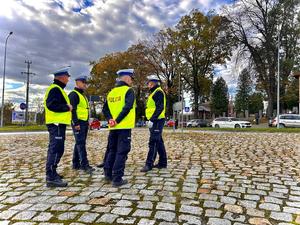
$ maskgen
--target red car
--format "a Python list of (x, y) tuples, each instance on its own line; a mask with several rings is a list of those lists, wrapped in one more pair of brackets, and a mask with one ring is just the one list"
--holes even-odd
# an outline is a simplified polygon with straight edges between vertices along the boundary
[(101, 124), (99, 120), (94, 118), (91, 118), (89, 124), (90, 131), (91, 130), (98, 129), (99, 130), (101, 126)]
[(167, 127), (173, 127), (175, 124), (174, 120), (171, 120), (167, 121), (167, 125), (166, 123)]

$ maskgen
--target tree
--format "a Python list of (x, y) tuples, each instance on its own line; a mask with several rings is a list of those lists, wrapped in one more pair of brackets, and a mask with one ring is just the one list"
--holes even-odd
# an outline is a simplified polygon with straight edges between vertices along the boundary
[(189, 15), (183, 16), (176, 26), (176, 38), (178, 43), (179, 55), (182, 66), (181, 75), (184, 79), (186, 88), (191, 91), (193, 101), (193, 105), (195, 117), (198, 117), (198, 112), (199, 104), (209, 98), (213, 77), (213, 65), (224, 63), (226, 58), (230, 56), (233, 40), (231, 35), (228, 31), (229, 21), (224, 17), (216, 15), (211, 12), (206, 15), (206, 16), (197, 10), (193, 10)]
[(221, 116), (223, 113), (228, 111), (228, 105), (229, 101), (228, 96), (228, 88), (225, 80), (221, 77), (219, 77), (213, 85), (212, 89), (211, 98), (211, 109), (213, 113), (217, 116)]
[(103, 104), (109, 91), (114, 87), (117, 77), (116, 73), (119, 69), (130, 68), (134, 68), (135, 72), (135, 78), (133, 83), (133, 87), (135, 91), (137, 106), (137, 117), (140, 118), (144, 115), (145, 103), (145, 96), (146, 90), (145, 86), (146, 80), (146, 76), (153, 72), (146, 61), (145, 57), (142, 57), (145, 55), (143, 46), (138, 44), (130, 47), (127, 51), (123, 52), (114, 53), (107, 55), (103, 57), (97, 62), (92, 62), (93, 67), (91, 73), (91, 77), (88, 81), (89, 85), (87, 90), (89, 94), (98, 95)]
[(154, 73), (160, 78), (164, 85), (164, 88), (166, 92), (167, 104), (167, 113), (166, 111), (167, 116), (173, 115), (172, 105), (177, 101), (178, 77), (179, 72), (180, 68), (180, 64), (178, 54), (177, 42), (175, 38), (175, 34), (172, 29), (168, 28), (169, 29), (162, 30), (153, 36), (153, 38), (147, 41), (143, 42), (143, 44), (145, 47), (145, 56), (149, 64), (153, 69)]
[(292, 78), (288, 85), (287, 84), (286, 90), (284, 95), (282, 96), (281, 101), (283, 103), (283, 107), (286, 109), (292, 110), (294, 106), (295, 107), (298, 107), (299, 105), (299, 82), (297, 79), (293, 78)]
[(232, 25), (230, 28), (235, 37), (242, 47), (243, 50), (250, 54), (250, 58), (256, 71), (257, 82), (267, 95), (268, 105), (267, 115), (272, 116), (274, 104), (276, 97), (276, 78), (278, 47), (278, 36), (279, 34), (281, 46), (285, 56), (281, 60), (280, 82), (282, 93), (287, 83), (288, 78), (297, 60), (297, 52), (299, 52), (299, 48), (298, 44), (300, 35), (300, 29), (298, 7), (300, 3), (298, 0), (239, 0), (235, 5), (228, 8), (225, 11)]
[[(4, 106), (4, 110), (3, 115), (4, 113), (3, 121), (4, 125), (6, 125), (11, 124), (12, 120), (12, 113), (15, 107), (14, 107), (13, 103), (9, 102), (7, 103), (5, 103)], [(1, 110), (2, 110), (1, 106), (0, 109)], [(1, 114), (0, 117), (1, 119)]]
[(235, 110), (238, 112), (243, 112), (245, 117), (245, 111), (248, 110), (249, 110), (249, 96), (251, 95), (253, 82), (252, 81), (248, 70), (244, 68), (238, 78), (237, 88), (237, 92), (235, 100)]
[(249, 113), (254, 114), (259, 112), (259, 110), (263, 110), (264, 106), (263, 105), (263, 97), (262, 93), (256, 92), (255, 92), (249, 96)]

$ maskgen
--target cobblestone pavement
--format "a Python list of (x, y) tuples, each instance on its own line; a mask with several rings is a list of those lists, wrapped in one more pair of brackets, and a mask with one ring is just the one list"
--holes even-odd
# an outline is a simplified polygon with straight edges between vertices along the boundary
[[(28, 135), (0, 136), (0, 225), (12, 224), (25, 225), (38, 224), (42, 225), (55, 224), (116, 224), (165, 225), (181, 224), (238, 225), (246, 224), (261, 225), (277, 224), (281, 225), (300, 224), (300, 187), (297, 187), (297, 181), (300, 181), (300, 161), (299, 134), (224, 133), (200, 132), (179, 133), (165, 132), (164, 137), (169, 159), (168, 169), (154, 169), (146, 174), (139, 172), (144, 163), (147, 151), (148, 133), (147, 129), (135, 129), (132, 136), (132, 149), (128, 158), (125, 178), (129, 180), (129, 184), (120, 188), (114, 188), (109, 184), (105, 184), (102, 170), (98, 169), (92, 176), (71, 169), (71, 159), (74, 140), (71, 134), (67, 136), (65, 154), (59, 167), (59, 172), (64, 175), (69, 184), (66, 188), (49, 188), (45, 187), (44, 169), (48, 137), (42, 134)], [(93, 166), (100, 162), (107, 143), (107, 131), (95, 131), (90, 134), (88, 141), (89, 158)]]

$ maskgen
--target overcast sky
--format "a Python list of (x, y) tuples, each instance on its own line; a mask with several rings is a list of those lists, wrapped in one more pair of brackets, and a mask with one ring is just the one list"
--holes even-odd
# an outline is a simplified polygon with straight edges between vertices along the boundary
[[(0, 14), (0, 85), (0, 89), (2, 94), (2, 83), (5, 39), (11, 30), (14, 34), (9, 37), (7, 48), (6, 78), (5, 101), (11, 101), (15, 103), (25, 102), (25, 75), (20, 73), (26, 70), (25, 60), (32, 60), (31, 71), (37, 74), (31, 78), (30, 98), (43, 97), (46, 87), (53, 81), (53, 77), (48, 74), (61, 67), (70, 65), (73, 78), (79, 75), (89, 74), (89, 61), (96, 60), (108, 53), (125, 50), (131, 45), (141, 40), (165, 27), (173, 26), (179, 21), (180, 17), (189, 13), (192, 9), (197, 8), (204, 12), (213, 9), (218, 10), (223, 4), (229, 4), (231, 0), (122, 0), (7, 0), (1, 1)], [(227, 68), (219, 65), (217, 69), (226, 80), (232, 92), (236, 83), (232, 80), (230, 63)], [(74, 80), (68, 84), (67, 89), (72, 89), (74, 85)]]

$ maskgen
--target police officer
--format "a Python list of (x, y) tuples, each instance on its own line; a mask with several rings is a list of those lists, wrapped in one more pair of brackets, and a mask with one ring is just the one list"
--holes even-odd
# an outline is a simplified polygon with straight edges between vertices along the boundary
[[(148, 120), (148, 125), (150, 133), (149, 145), (149, 149), (145, 165), (141, 170), (141, 172), (147, 172), (155, 168), (161, 169), (163, 168), (167, 168), (167, 156), (164, 144), (162, 137), (162, 133), (165, 121), (166, 101), (166, 97), (164, 92), (159, 84), (160, 80), (156, 75), (151, 75), (147, 77), (148, 80), (147, 85), (150, 91), (150, 94), (147, 100), (146, 109), (146, 117), (149, 121)], [(154, 165), (155, 159), (158, 152), (159, 158), (158, 164)]]
[(107, 99), (104, 105), (103, 109), (103, 113), (106, 118), (109, 122), (109, 128), (110, 130), (108, 138), (108, 151), (107, 156), (105, 160), (104, 170), (105, 178), (108, 182), (112, 181), (114, 188), (128, 183), (128, 181), (122, 178), (124, 174), (125, 164), (129, 152), (131, 148), (131, 130), (135, 125), (135, 97), (133, 89), (131, 87), (133, 81), (134, 71), (133, 69), (124, 69), (117, 72), (119, 79), (116, 83), (115, 87), (111, 90), (107, 96)]
[(70, 92), (69, 96), (70, 102), (73, 108), (72, 113), (72, 126), (73, 132), (75, 139), (75, 144), (73, 154), (72, 167), (76, 170), (82, 170), (88, 173), (92, 173), (95, 169), (90, 166), (87, 158), (86, 143), (89, 125), (88, 118), (89, 120), (89, 106), (88, 101), (84, 93), (87, 87), (87, 76), (80, 76), (75, 79), (76, 82), (76, 86), (73, 91)]
[(57, 173), (56, 169), (59, 162), (64, 152), (64, 147), (66, 126), (71, 124), (71, 116), (72, 106), (67, 95), (63, 89), (64, 89), (69, 80), (70, 75), (68, 71), (69, 67), (54, 72), (54, 81), (47, 90), (44, 98), (45, 116), (46, 123), (49, 134), (49, 143), (47, 156), (46, 171), (46, 179), (47, 187), (63, 187), (67, 186), (67, 182), (62, 180), (63, 177)]

